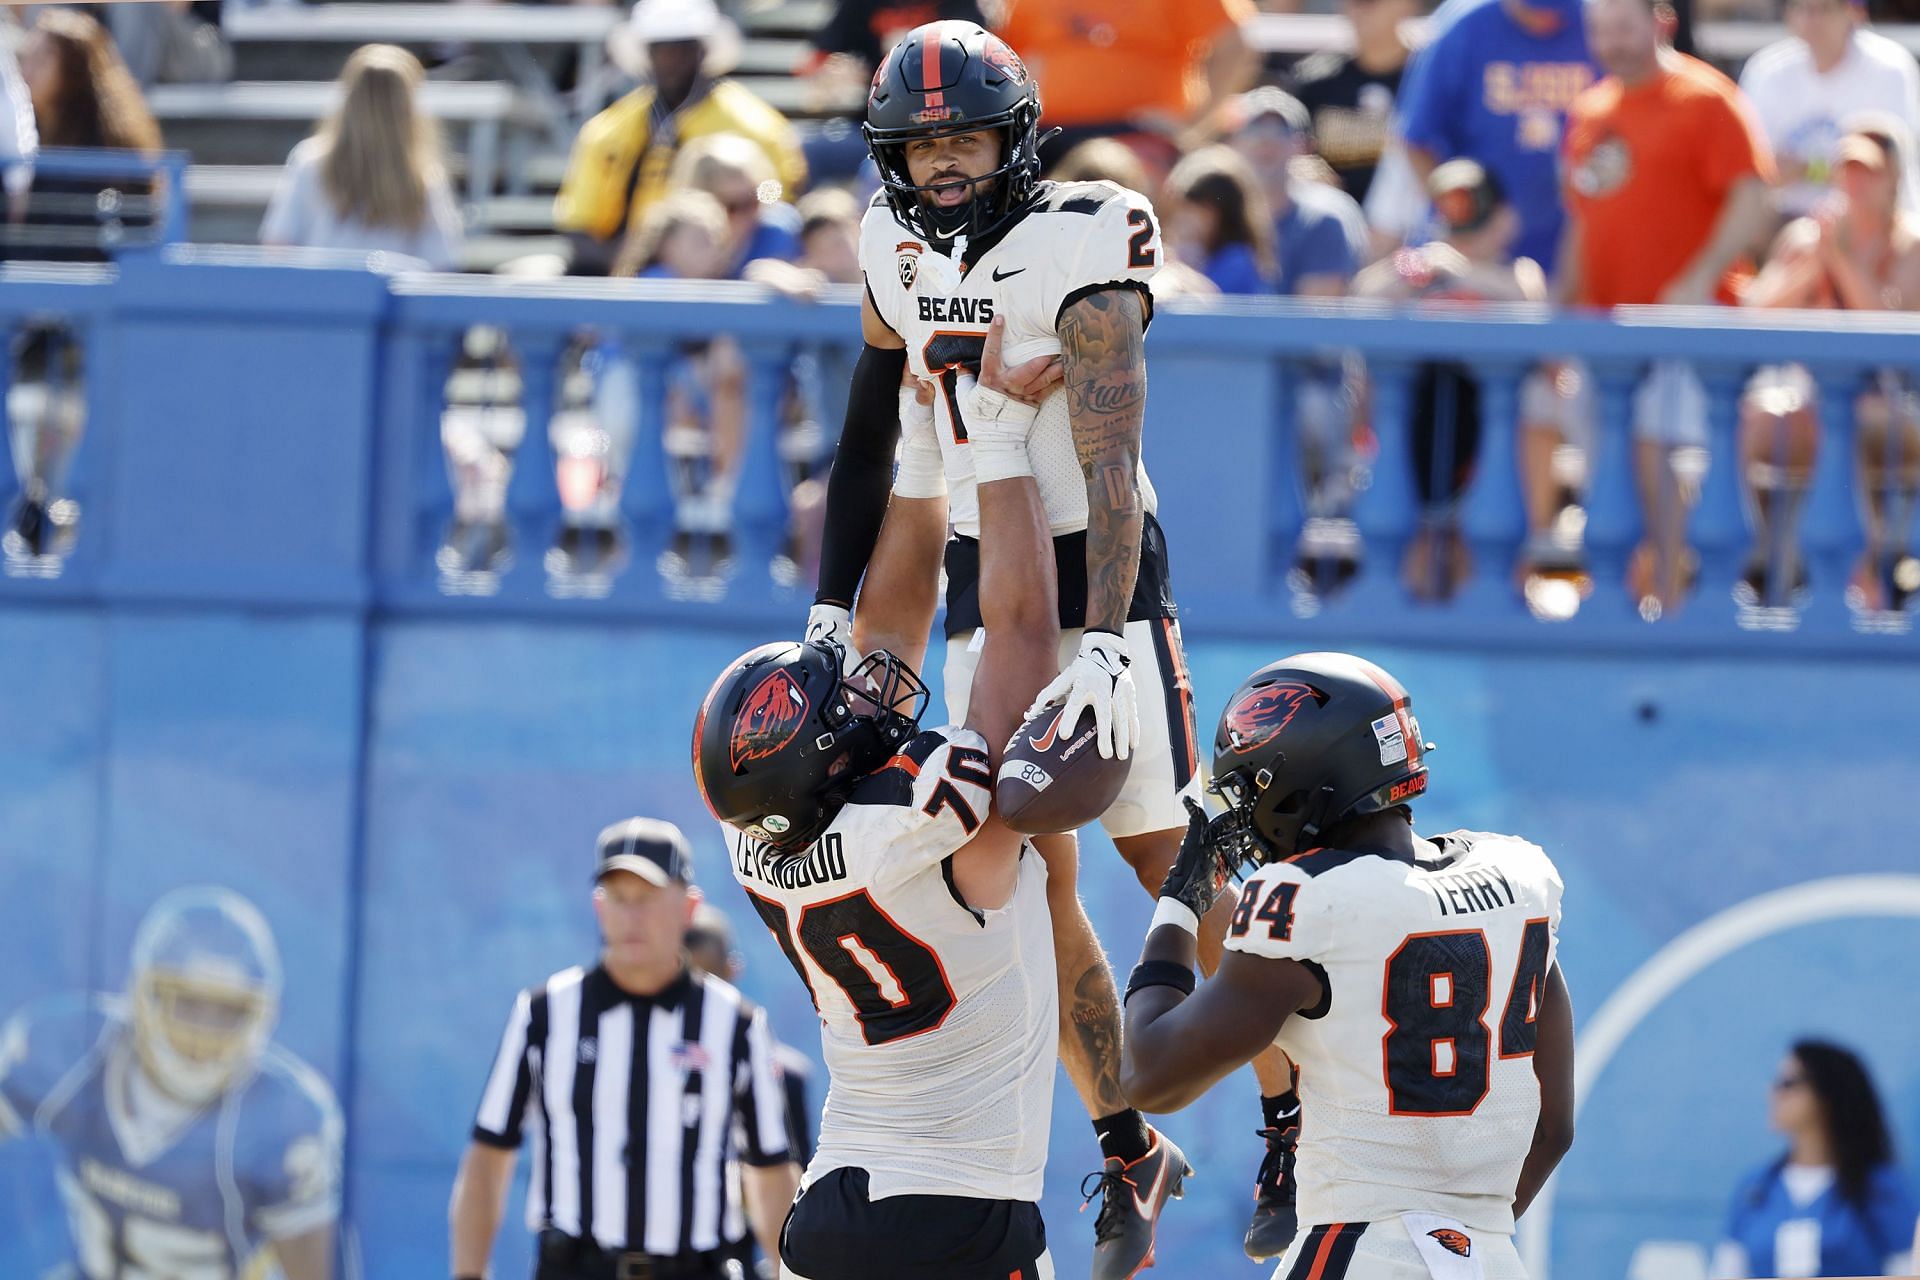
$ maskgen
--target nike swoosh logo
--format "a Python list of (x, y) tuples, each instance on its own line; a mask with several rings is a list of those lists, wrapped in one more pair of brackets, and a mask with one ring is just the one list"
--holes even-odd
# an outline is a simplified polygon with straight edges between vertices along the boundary
[(1032, 748), (1043, 752), (1051, 748), (1057, 736), (1060, 726), (1061, 714), (1057, 712), (1052, 722), (1040, 737), (1032, 740)]
[(1158, 1172), (1144, 1201), (1137, 1189), (1132, 1193), (1135, 1210), (1143, 1219), (1151, 1221), (1153, 1217), (1153, 1206), (1158, 1197), (1160, 1188), (1167, 1178), (1170, 1161), (1163, 1158)]
[(997, 283), (1020, 273), (1026, 270), (1026, 268), (1019, 268), (1003, 272), (996, 267), (991, 274), (992, 281)]

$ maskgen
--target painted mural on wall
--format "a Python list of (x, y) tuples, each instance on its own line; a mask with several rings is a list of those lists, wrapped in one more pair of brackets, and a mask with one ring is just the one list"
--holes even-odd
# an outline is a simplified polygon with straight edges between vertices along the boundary
[[(234, 1280), (239, 1277), (285, 1276), (285, 1280), (329, 1280), (336, 1250), (345, 1127), (333, 1088), (316, 1070), (274, 1040), (284, 986), (283, 960), (272, 929), (252, 901), (226, 888), (203, 886), (168, 892), (148, 909), (135, 934), (123, 990), (71, 991), (13, 1010), (0, 1029), (0, 1135), (38, 1141), (64, 1210), (66, 1258), (44, 1272), (102, 1280)], [(59, 1252), (58, 1233), (26, 1196), (11, 1198), (11, 1235)]]

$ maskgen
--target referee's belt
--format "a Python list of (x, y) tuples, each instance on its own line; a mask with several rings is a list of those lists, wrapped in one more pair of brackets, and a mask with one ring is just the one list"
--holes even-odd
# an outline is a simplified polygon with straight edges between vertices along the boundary
[(705, 1280), (726, 1275), (726, 1256), (719, 1251), (663, 1256), (638, 1252), (605, 1250), (590, 1240), (572, 1236), (558, 1230), (546, 1230), (539, 1235), (539, 1259), (541, 1263), (565, 1269), (582, 1280)]

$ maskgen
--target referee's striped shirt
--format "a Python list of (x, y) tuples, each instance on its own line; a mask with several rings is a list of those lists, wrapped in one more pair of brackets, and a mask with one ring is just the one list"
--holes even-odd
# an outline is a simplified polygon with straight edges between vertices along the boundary
[(628, 1250), (663, 1256), (714, 1250), (725, 1242), (728, 1158), (754, 1165), (781, 1164), (791, 1159), (783, 1090), (765, 1015), (724, 981), (688, 967), (671, 986), (649, 998), (620, 991), (605, 970), (573, 967), (520, 994), (514, 1005), (478, 1110), (472, 1137), (482, 1143), (515, 1150), (530, 1131), (533, 1165), (526, 1210), (529, 1230), (556, 1229), (614, 1251)]

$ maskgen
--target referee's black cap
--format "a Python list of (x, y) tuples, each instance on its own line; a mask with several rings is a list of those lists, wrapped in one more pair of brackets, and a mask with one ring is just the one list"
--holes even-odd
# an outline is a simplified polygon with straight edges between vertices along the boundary
[(606, 827), (598, 837), (595, 881), (614, 871), (628, 871), (662, 887), (672, 884), (689, 885), (693, 881), (690, 845), (681, 830), (671, 822), (647, 817), (633, 817)]

